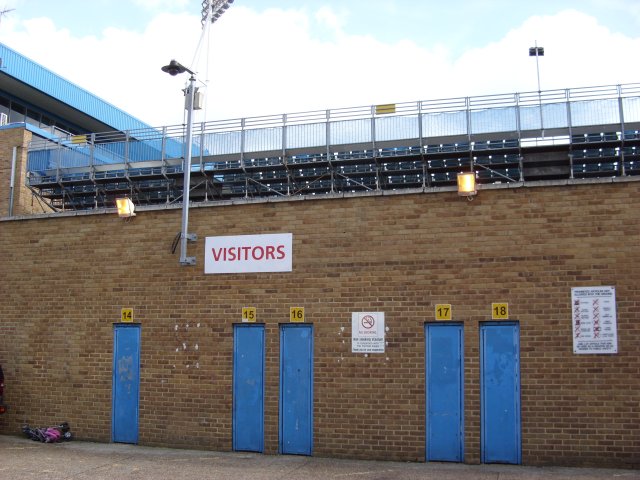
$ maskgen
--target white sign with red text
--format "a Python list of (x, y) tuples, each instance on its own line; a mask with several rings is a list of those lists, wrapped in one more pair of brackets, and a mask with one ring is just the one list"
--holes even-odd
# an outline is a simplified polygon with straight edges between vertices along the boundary
[(263, 272), (292, 272), (292, 233), (283, 234), (273, 234), (251, 235), (206, 237), (204, 269), (204, 274), (244, 273)]

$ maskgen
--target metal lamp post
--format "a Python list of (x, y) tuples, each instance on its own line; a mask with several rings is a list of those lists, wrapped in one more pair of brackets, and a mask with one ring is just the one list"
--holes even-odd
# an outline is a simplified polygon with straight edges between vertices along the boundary
[(181, 231), (180, 244), (180, 264), (185, 266), (190, 265), (195, 265), (196, 261), (195, 257), (187, 257), (187, 240), (194, 241), (198, 238), (195, 234), (188, 234), (188, 222), (190, 191), (190, 177), (192, 153), (192, 137), (195, 83), (195, 73), (185, 67), (175, 60), (171, 60), (170, 64), (160, 68), (165, 72), (173, 76), (186, 72), (190, 73), (189, 85), (185, 93), (186, 99), (187, 119), (186, 148), (183, 166), (183, 201)]
[[(192, 153), (193, 133), (193, 117), (196, 83), (195, 73), (175, 60), (171, 60), (169, 64), (160, 68), (165, 72), (173, 76), (187, 72), (190, 74), (189, 85), (185, 93), (186, 99), (187, 119), (186, 148), (183, 166), (183, 199), (182, 218), (180, 238), (180, 256), (179, 263), (184, 266), (195, 265), (196, 257), (187, 257), (187, 241), (196, 241), (197, 235), (188, 233), (188, 224), (190, 193), (190, 180)], [(202, 23), (203, 29), (209, 25), (208, 19), (213, 24), (230, 6), (234, 0), (203, 0), (202, 5)]]
[(543, 117), (541, 95), (540, 73), (539, 64), (539, 57), (544, 55), (544, 47), (538, 47), (536, 40), (534, 47), (529, 47), (529, 56), (536, 56), (537, 83), (538, 87), (539, 105), (540, 115), (541, 129), (542, 137), (544, 137), (544, 130)]

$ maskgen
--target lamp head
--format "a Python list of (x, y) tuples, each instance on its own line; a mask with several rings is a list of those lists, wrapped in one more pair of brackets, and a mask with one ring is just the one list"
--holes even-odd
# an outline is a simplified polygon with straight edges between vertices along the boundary
[(117, 210), (119, 217), (124, 218), (128, 218), (136, 216), (135, 211), (135, 206), (130, 198), (126, 197), (116, 198), (116, 204)]
[(185, 67), (175, 60), (171, 60), (169, 64), (162, 67), (161, 66), (161, 70), (173, 76), (183, 73), (188, 70)]
[(472, 170), (471, 172), (464, 172), (458, 173), (457, 178), (458, 190), (458, 194), (462, 196), (466, 196), (470, 200), (477, 192), (475, 174)]
[(544, 56), (544, 47), (539, 47), (535, 46), (537, 47), (530, 47), (529, 50), (529, 56)]

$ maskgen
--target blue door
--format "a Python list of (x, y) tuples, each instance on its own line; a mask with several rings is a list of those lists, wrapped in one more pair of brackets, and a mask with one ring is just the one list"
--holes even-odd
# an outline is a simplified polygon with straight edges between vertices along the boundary
[(287, 454), (311, 455), (313, 442), (313, 326), (306, 324), (289, 324), (281, 326), (280, 359), (280, 453)]
[(140, 371), (140, 325), (128, 324), (115, 324), (114, 329), (114, 346), (112, 392), (112, 442), (129, 443), (138, 443), (138, 418)]
[(426, 360), (426, 408), (427, 412), (426, 421), (426, 461), (441, 461), (462, 462), (464, 457), (463, 412), (463, 360), (464, 356), (463, 341), (463, 326), (458, 324), (427, 324), (425, 328), (426, 340), (425, 344), (426, 348), (425, 356)]
[(234, 326), (233, 389), (233, 449), (237, 451), (245, 451), (262, 452), (264, 443), (264, 429), (263, 425), (264, 409), (264, 325), (239, 324)]
[(521, 464), (520, 388), (519, 355), (519, 324), (512, 322), (506, 323), (492, 323), (482, 324), (480, 329), (481, 339), (481, 457), (483, 463), (498, 463)]

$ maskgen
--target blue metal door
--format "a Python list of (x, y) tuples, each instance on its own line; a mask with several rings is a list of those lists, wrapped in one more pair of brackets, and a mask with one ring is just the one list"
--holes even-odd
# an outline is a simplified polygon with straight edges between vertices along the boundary
[(281, 326), (280, 359), (280, 452), (284, 454), (290, 454), (311, 455), (313, 443), (313, 326), (306, 324), (288, 324)]
[(511, 322), (507, 323), (489, 323), (481, 325), (481, 416), (481, 458), (483, 463), (498, 463), (521, 464), (520, 388), (519, 355), (519, 324)]
[(264, 349), (264, 325), (256, 324), (239, 324), (234, 326), (233, 399), (233, 449), (237, 451), (247, 451), (262, 452), (264, 444)]
[(140, 325), (130, 324), (115, 324), (114, 329), (114, 346), (112, 392), (112, 442), (129, 443), (138, 443), (138, 419), (140, 376)]
[(426, 348), (425, 356), (426, 360), (426, 407), (427, 411), (426, 422), (426, 461), (441, 461), (462, 462), (464, 457), (463, 412), (463, 360), (464, 356), (463, 343), (463, 326), (458, 324), (427, 324), (425, 328), (426, 340), (425, 344)]

